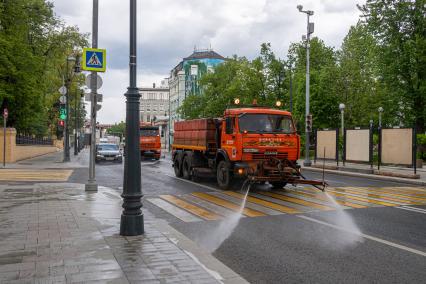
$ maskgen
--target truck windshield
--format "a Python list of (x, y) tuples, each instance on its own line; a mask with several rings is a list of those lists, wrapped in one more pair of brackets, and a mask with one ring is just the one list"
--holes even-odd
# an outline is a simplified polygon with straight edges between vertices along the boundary
[(157, 130), (159, 129), (140, 129), (140, 136), (157, 136), (159, 131)]
[(282, 115), (272, 114), (250, 114), (246, 113), (239, 117), (239, 128), (241, 132), (256, 133), (284, 133), (288, 134), (296, 132), (295, 131), (291, 117)]

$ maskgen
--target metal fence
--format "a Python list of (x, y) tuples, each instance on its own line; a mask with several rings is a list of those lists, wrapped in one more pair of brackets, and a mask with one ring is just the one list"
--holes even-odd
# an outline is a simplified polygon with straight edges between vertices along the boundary
[(49, 138), (35, 137), (27, 135), (19, 134), (17, 134), (16, 137), (16, 144), (19, 145), (53, 145), (53, 140)]

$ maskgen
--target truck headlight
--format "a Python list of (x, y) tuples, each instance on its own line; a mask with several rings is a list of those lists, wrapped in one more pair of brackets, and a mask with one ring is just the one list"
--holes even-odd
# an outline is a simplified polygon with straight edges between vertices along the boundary
[(259, 150), (255, 148), (244, 148), (243, 151), (245, 153), (255, 153), (259, 152)]

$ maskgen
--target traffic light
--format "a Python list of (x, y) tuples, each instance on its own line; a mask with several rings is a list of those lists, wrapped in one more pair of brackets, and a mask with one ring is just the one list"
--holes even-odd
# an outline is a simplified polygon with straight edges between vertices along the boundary
[(310, 113), (306, 118), (306, 132), (312, 132), (312, 124), (313, 126), (312, 116)]
[(58, 126), (63, 128), (65, 123), (64, 124), (64, 120), (59, 120), (58, 122)]
[(67, 116), (67, 114), (66, 110), (65, 105), (61, 105), (59, 111), (59, 117), (61, 120), (65, 120)]

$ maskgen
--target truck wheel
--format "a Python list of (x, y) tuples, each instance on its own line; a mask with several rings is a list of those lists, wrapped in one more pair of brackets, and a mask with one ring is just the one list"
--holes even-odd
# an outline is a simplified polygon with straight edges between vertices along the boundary
[(179, 158), (180, 155), (176, 155), (173, 162), (173, 166), (176, 177), (182, 177), (182, 173), (181, 162)]
[(226, 190), (230, 189), (232, 181), (232, 177), (233, 178), (228, 165), (226, 161), (220, 161), (217, 167), (217, 182), (220, 188), (224, 190)]
[(190, 169), (190, 158), (189, 156), (185, 156), (183, 160), (182, 169), (182, 174), (183, 178), (189, 180), (191, 178)]
[(284, 188), (287, 183), (288, 182), (283, 182), (277, 181), (279, 182), (270, 182), (270, 185), (271, 183), (273, 189), (280, 189)]

